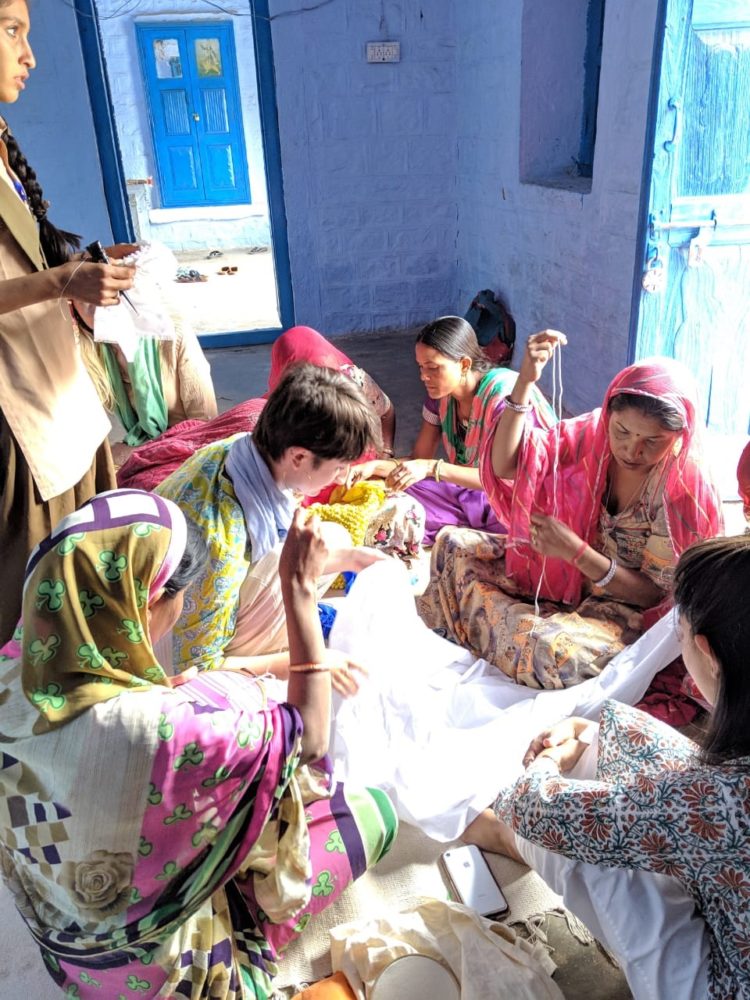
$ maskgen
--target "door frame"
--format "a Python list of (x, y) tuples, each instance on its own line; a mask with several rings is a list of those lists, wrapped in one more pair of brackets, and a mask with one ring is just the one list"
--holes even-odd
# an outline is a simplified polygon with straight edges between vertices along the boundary
[[(249, 14), (252, 18), (261, 129), (263, 139), (264, 163), (281, 327), (210, 334), (198, 338), (204, 348), (232, 347), (273, 342), (283, 331), (294, 325), (294, 305), (285, 208), (271, 30), (268, 0), (248, 0)], [(90, 97), (105, 194), (113, 235), (116, 242), (134, 242), (134, 229), (127, 194), (109, 87), (104, 64), (96, 0), (74, 0), (87, 84)]]
[(648, 105), (637, 231), (627, 355), (628, 364), (632, 364), (636, 360), (641, 297), (643, 293), (642, 278), (645, 266), (648, 237), (648, 225), (656, 132), (661, 74), (667, 16), (668, 0), (658, 0), (652, 55)]

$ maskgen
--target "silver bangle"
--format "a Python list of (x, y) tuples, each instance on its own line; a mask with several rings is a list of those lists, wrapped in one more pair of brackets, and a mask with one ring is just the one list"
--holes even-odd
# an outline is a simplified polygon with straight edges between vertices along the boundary
[(510, 393), (504, 397), (504, 400), (506, 407), (517, 413), (527, 413), (533, 409), (533, 403), (523, 404), (517, 403), (511, 399)]
[(593, 582), (593, 586), (597, 588), (605, 588), (612, 580), (618, 568), (618, 564), (616, 559), (612, 557), (609, 568), (605, 575), (599, 580)]

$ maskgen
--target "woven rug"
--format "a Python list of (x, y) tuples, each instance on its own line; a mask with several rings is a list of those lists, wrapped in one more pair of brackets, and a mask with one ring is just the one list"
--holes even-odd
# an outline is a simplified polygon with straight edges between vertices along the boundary
[[(279, 974), (273, 983), (279, 992), (304, 983), (311, 983), (331, 974), (328, 929), (341, 923), (368, 919), (374, 914), (394, 913), (407, 908), (423, 897), (448, 899), (448, 890), (436, 861), (451, 845), (434, 841), (414, 827), (402, 824), (392, 850), (376, 867), (354, 883), (339, 900), (313, 919), (300, 937), (289, 946), (280, 964)], [(561, 906), (561, 901), (533, 871), (507, 858), (486, 854), (488, 862), (509, 903), (508, 923), (527, 922), (529, 918)]]

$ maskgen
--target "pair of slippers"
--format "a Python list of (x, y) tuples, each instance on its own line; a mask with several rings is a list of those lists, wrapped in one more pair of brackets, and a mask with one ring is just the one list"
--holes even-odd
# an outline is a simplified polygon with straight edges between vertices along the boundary
[(207, 276), (194, 269), (190, 269), (182, 267), (177, 270), (175, 281), (182, 283), (205, 282), (208, 280)]
[(221, 268), (217, 273), (221, 275), (235, 275), (238, 271), (238, 267), (226, 265)]

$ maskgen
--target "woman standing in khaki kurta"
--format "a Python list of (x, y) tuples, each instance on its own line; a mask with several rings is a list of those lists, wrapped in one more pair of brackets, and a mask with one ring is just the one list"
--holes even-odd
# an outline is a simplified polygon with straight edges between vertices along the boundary
[[(117, 305), (120, 292), (132, 286), (132, 273), (117, 266), (70, 260), (79, 238), (57, 230), (46, 218), (47, 205), (38, 182), (5, 122), (0, 117), (0, 565), (3, 571), (0, 592), (0, 642), (9, 639), (20, 613), (21, 586), (27, 555), (61, 518), (101, 490), (116, 487), (107, 439), (110, 424), (82, 359), (67, 299), (72, 297), (97, 305)], [(15, 104), (36, 61), (29, 43), (29, 13), (26, 0), (0, 0), (0, 103)]]

